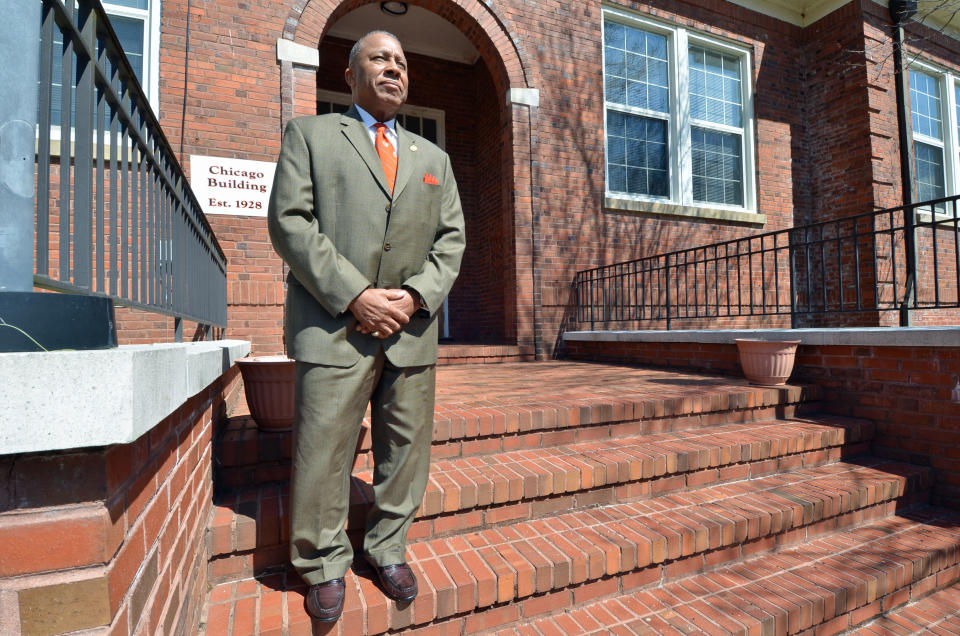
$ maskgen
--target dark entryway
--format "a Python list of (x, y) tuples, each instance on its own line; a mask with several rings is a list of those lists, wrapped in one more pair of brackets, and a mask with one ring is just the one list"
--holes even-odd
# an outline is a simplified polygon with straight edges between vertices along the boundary
[[(416, 45), (404, 42), (410, 66), (410, 91), (407, 106), (401, 114), (401, 125), (441, 145), (450, 155), (459, 188), (466, 221), (467, 247), (459, 278), (448, 299), (444, 333), (448, 341), (461, 342), (512, 344), (516, 339), (515, 315), (516, 295), (513, 225), (503, 180), (512, 178), (512, 171), (505, 160), (504, 141), (509, 124), (504, 123), (504, 106), (484, 61), (478, 57), (475, 61), (450, 60), (416, 53)], [(337, 111), (350, 99), (343, 76), (353, 39), (328, 35), (320, 44), (320, 68), (317, 75), (318, 113)], [(374, 23), (367, 30), (384, 27)]]

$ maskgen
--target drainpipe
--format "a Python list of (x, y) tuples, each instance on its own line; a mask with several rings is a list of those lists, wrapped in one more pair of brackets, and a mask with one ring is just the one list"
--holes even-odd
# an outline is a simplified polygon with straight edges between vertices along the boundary
[(915, 228), (916, 224), (916, 213), (914, 208), (910, 207), (914, 202), (914, 187), (913, 164), (911, 154), (913, 143), (908, 104), (908, 79), (905, 61), (904, 40), (904, 24), (917, 13), (917, 0), (889, 0), (889, 10), (892, 21), (894, 62), (898, 120), (902, 191), (902, 204), (904, 208), (904, 230), (906, 269), (906, 280), (904, 298), (900, 308), (900, 326), (912, 326), (913, 320), (910, 310), (911, 296), (915, 295), (916, 283), (916, 265), (917, 261)]

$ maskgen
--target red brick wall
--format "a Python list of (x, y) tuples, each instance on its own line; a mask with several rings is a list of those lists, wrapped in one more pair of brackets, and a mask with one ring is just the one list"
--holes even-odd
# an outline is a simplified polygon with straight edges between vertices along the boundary
[(186, 110), (184, 115), (184, 90), (187, 0), (163, 0), (161, 7), (161, 55), (159, 85), (160, 121), (175, 151), (180, 151), (181, 129), (184, 134), (181, 161), (188, 170), (188, 155), (198, 154), (268, 161), (274, 161), (279, 150), (280, 75), (276, 60), (276, 39), (280, 36), (290, 3), (273, 0), (219, 0), (215, 2), (192, 2), (190, 19), (190, 52), (187, 68)]
[(273, 249), (268, 235), (265, 217), (241, 217), (230, 215), (209, 215), (208, 219), (228, 259), (227, 284), (228, 322), (226, 337), (251, 341), (251, 355), (271, 355), (284, 352), (283, 333), (283, 305), (285, 297), (285, 267)]
[(874, 209), (884, 209), (903, 204), (896, 98), (892, 37), (889, 25), (889, 13), (886, 8), (871, 2), (863, 2), (863, 40), (864, 60), (866, 64), (867, 114), (869, 121), (868, 131), (870, 135)]
[[(870, 2), (851, 2), (804, 30), (725, 1), (622, 0), (618, 6), (746, 46), (752, 54), (759, 211), (768, 217), (765, 226), (610, 211), (603, 208), (604, 157), (600, 1), (572, 3), (556, 0), (534, 3), (507, 0), (490, 5), (472, 0), (418, 0), (413, 3), (435, 11), (462, 30), (483, 55), (474, 68), (413, 56), (410, 103), (440, 108), (447, 112), (447, 141), (468, 210), (468, 249), (462, 278), (451, 299), (455, 338), (529, 345), (536, 332), (542, 355), (548, 355), (569, 312), (569, 287), (576, 270), (892, 205), (899, 202), (899, 161), (886, 9)], [(323, 45), (320, 71), (294, 70), (285, 75), (275, 59), (274, 41), (282, 35), (314, 47), (329, 23), (364, 2), (230, 1), (195, 4), (191, 18), (191, 53), (183, 152), (266, 160), (275, 159), (283, 117), (311, 113), (312, 85), (343, 90), (344, 43), (327, 38)], [(163, 4), (161, 115), (169, 137), (178, 147), (183, 93), (183, 56), (186, 0), (170, 0)], [(270, 324), (279, 324), (279, 306), (242, 303), (232, 296), (230, 335), (252, 339), (256, 351), (273, 351), (277, 342), (252, 315), (267, 315)], [(956, 44), (940, 36), (929, 36), (916, 45), (932, 60), (960, 68)], [(509, 86), (538, 88), (540, 107), (503, 107)], [(242, 233), (263, 230), (223, 219), (217, 224)], [(247, 258), (241, 249), (231, 249), (231, 285), (240, 279), (233, 257)], [(856, 319), (878, 322), (876, 315)], [(848, 324), (846, 316), (830, 324)]]
[[(184, 111), (184, 53), (187, 31), (186, 0), (163, 0), (161, 24), (160, 117), (167, 136), (189, 175), (189, 155), (196, 154), (274, 162), (280, 146), (280, 71), (276, 61), (276, 39), (280, 37), (289, 2), (228, 0), (214, 3), (192, 3), (190, 21), (190, 53), (187, 70), (186, 107)], [(283, 289), (281, 263), (270, 246), (264, 218), (213, 214), (208, 217), (228, 260), (228, 322), (225, 337), (251, 341), (251, 354), (273, 354), (282, 351)]]
[(805, 347), (799, 349), (794, 381), (815, 382), (824, 388), (824, 409), (837, 414), (870, 419), (877, 422), (877, 436), (874, 442), (874, 454), (918, 464), (932, 466), (936, 474), (935, 499), (960, 506), (960, 404), (951, 402), (951, 392), (960, 376), (960, 347), (884, 346), (851, 346)]
[(599, 265), (791, 226), (803, 210), (795, 195), (807, 165), (793, 160), (790, 150), (804, 138), (802, 75), (802, 55), (798, 54), (801, 32), (797, 28), (726, 2), (623, 2), (618, 5), (712, 35), (732, 39), (752, 50), (757, 142), (757, 172), (759, 211), (768, 216), (765, 226), (617, 212), (603, 209), (604, 171), (603, 108), (601, 62), (602, 48), (600, 3), (566, 3), (554, 1), (533, 5), (514, 3), (506, 10), (517, 32), (528, 34), (535, 84), (541, 90), (535, 144), (540, 180), (535, 195), (540, 207), (539, 227), (533, 229), (543, 238), (536, 265), (542, 279), (543, 343), (549, 352), (565, 314), (569, 286), (576, 271)]
[(467, 245), (460, 276), (449, 301), (451, 338), (473, 342), (512, 342), (507, 323), (512, 324), (514, 318), (505, 313), (505, 296), (509, 289), (515, 288), (512, 255), (513, 236), (509, 202), (504, 200), (504, 184), (509, 182), (510, 167), (503, 165), (501, 131), (503, 127), (504, 105), (497, 97), (492, 78), (481, 61), (473, 66), (474, 79), (465, 94), (475, 118), (472, 127), (448, 132), (467, 142), (463, 156), (450, 155), (459, 184), (472, 181), (472, 205), (465, 209)]
[[(874, 206), (872, 152), (867, 88), (869, 76), (864, 61), (864, 35), (859, 3), (853, 1), (805, 29), (802, 38), (802, 55), (806, 61), (801, 73), (805, 91), (803, 104), (805, 131), (803, 142), (797, 153), (809, 168), (804, 184), (809, 186), (810, 207), (798, 223), (823, 221), (871, 211)], [(895, 100), (892, 104), (894, 127), (896, 123)], [(886, 161), (897, 161), (895, 151)]]
[(0, 599), (0, 633), (61, 633), (104, 626), (113, 634), (152, 633), (173, 634), (197, 624), (206, 592), (207, 550), (203, 539), (212, 504), (211, 450), (214, 425), (224, 417), (225, 403), (234, 398), (240, 385), (236, 366), (133, 443), (99, 448), (0, 457), (0, 473), (5, 476), (0, 495), (0, 577), (5, 581)]
[[(934, 496), (941, 503), (960, 506), (960, 405), (951, 402), (951, 392), (960, 377), (960, 347), (878, 346), (833, 345), (828, 346), (800, 345), (791, 383), (815, 383), (823, 388), (822, 408), (829, 413), (874, 420), (877, 424), (877, 435), (873, 443), (873, 452), (878, 455), (932, 467), (936, 474)], [(726, 374), (742, 375), (735, 344), (667, 343), (592, 343), (571, 341), (567, 343), (568, 357), (575, 359), (701, 370)]]

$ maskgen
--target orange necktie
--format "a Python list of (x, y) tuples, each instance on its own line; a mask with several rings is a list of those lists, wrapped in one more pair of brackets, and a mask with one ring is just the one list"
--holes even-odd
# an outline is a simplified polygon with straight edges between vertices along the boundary
[(376, 141), (375, 143), (390, 190), (391, 194), (393, 193), (398, 163), (397, 154), (386, 133), (387, 129), (386, 125), (382, 123), (376, 123)]

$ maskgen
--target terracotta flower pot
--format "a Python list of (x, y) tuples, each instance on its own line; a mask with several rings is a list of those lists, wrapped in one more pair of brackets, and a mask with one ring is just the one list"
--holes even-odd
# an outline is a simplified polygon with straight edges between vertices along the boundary
[(243, 380), (246, 399), (251, 415), (261, 430), (281, 431), (290, 430), (294, 423), (295, 361), (283, 355), (242, 358), (237, 360)]
[(761, 385), (784, 385), (790, 377), (794, 365), (796, 350), (801, 340), (779, 341), (768, 341), (752, 339), (736, 339), (740, 362), (746, 379), (752, 384)]

